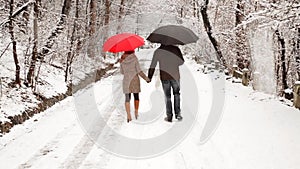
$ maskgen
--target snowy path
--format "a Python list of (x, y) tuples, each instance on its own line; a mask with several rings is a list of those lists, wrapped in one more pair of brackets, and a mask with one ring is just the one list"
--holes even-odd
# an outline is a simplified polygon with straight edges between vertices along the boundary
[[(188, 109), (183, 106), (183, 113), (184, 121), (180, 123), (176, 122), (170, 124), (163, 121), (164, 112), (154, 112), (158, 108), (150, 104), (162, 101), (161, 86), (156, 76), (150, 84), (141, 81), (142, 89), (140, 111), (140, 120), (135, 120), (130, 123), (126, 123), (125, 112), (123, 104), (124, 97), (122, 93), (120, 80), (122, 76), (117, 73), (76, 94), (76, 98), (70, 97), (31, 119), (24, 124), (14, 127), (11, 132), (0, 138), (0, 168), (6, 169), (15, 168), (50, 168), (80, 168), (121, 169), (154, 169), (158, 168), (173, 169), (242, 169), (264, 169), (268, 168), (277, 169), (285, 168), (296, 169), (300, 167), (300, 137), (299, 133), (300, 127), (300, 111), (284, 105), (271, 96), (252, 91), (250, 88), (229, 82), (225, 82), (225, 96), (226, 94), (224, 113), (219, 127), (209, 141), (204, 144), (200, 144), (200, 136), (211, 108), (212, 92), (211, 83), (209, 79), (210, 75), (197, 72), (197, 66), (191, 60), (185, 63), (197, 85), (199, 106), (196, 119), (192, 119), (187, 115)], [(172, 131), (171, 129), (179, 125), (185, 125), (190, 121), (195, 122), (185, 136), (172, 147), (159, 154), (153, 154), (151, 158), (138, 159), (130, 157), (124, 158), (124, 154), (115, 155), (107, 151), (115, 153), (122, 149), (126, 149), (126, 145), (134, 151), (145, 148), (141, 145), (129, 145), (117, 135), (133, 139), (143, 140), (158, 137)], [(140, 53), (140, 61), (147, 68), (151, 52), (146, 50)], [(147, 148), (155, 152), (156, 148), (173, 140), (159, 140), (162, 142), (154, 142)], [(99, 123), (93, 114), (95, 104), (100, 115), (108, 123)], [(109, 144), (113, 149), (103, 151), (99, 146)], [(94, 104), (88, 99), (82, 99), (78, 102), (77, 98), (92, 98)], [(183, 87), (182, 94), (184, 94), (186, 82), (182, 82)], [(138, 154), (143, 152), (133, 152), (133, 155)], [(154, 114), (145, 113), (150, 111)]]

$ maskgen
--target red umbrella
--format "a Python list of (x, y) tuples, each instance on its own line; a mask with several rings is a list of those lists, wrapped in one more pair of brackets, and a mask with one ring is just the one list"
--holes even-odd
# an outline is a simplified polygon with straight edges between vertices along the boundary
[(122, 34), (118, 34), (111, 37), (104, 43), (103, 47), (103, 51), (108, 52), (106, 51), (115, 53), (125, 51), (131, 51), (143, 45), (144, 45), (144, 39), (141, 37), (135, 34), (129, 33), (120, 33)]

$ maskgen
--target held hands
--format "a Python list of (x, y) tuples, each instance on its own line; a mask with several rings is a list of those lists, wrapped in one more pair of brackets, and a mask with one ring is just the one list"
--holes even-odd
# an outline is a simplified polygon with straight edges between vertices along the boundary
[(147, 83), (150, 83), (151, 81), (152, 80), (147, 77), (146, 79), (145, 79)]

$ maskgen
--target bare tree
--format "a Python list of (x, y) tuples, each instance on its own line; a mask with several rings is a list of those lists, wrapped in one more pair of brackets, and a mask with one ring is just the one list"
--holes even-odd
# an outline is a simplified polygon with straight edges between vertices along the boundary
[(110, 6), (111, 4), (109, 0), (105, 0), (105, 14), (104, 25), (108, 25), (109, 24), (110, 16)]
[(15, 39), (14, 31), (13, 14), (14, 4), (14, 0), (10, 0), (10, 7), (9, 24), (9, 32), (11, 36), (11, 40), (13, 45), (13, 56), (16, 69), (15, 76), (15, 84), (21, 85), (19, 84), (21, 84), (20, 75), (20, 67), (18, 59), (17, 50), (17, 43)]
[[(70, 72), (70, 75), (72, 71), (71, 67), (73, 62), (74, 57), (78, 54), (79, 48), (79, 42), (78, 31), (79, 27), (78, 23), (79, 15), (79, 6), (80, 8), (79, 0), (76, 0), (75, 9), (75, 19), (74, 19), (72, 32), (70, 45), (69, 50), (67, 55), (67, 59), (65, 73), (65, 82), (68, 83), (68, 76)], [(75, 43), (77, 46), (74, 50)], [(70, 85), (72, 82), (73, 81), (70, 81)], [(77, 41), (78, 43), (75, 42)]]
[(245, 15), (244, 12), (245, 12), (244, 8), (245, 8), (243, 0), (237, 0), (236, 13), (236, 19), (235, 24), (236, 28), (235, 32), (236, 38), (236, 48), (237, 60), (237, 64), (240, 69), (247, 68), (249, 68), (249, 60), (247, 54), (246, 35), (245, 31), (242, 25), (241, 25), (244, 20)]
[(296, 58), (296, 67), (298, 76), (297, 79), (299, 82), (300, 78), (300, 25), (297, 29), (297, 34), (294, 47), (294, 51)]
[[(105, 9), (104, 20), (104, 25), (106, 28), (104, 29), (103, 36), (103, 40), (106, 40), (108, 36), (108, 30), (107, 30), (110, 20), (110, 7), (111, 5), (110, 0), (104, 0)], [(102, 57), (105, 58), (106, 58), (106, 53), (102, 52)]]
[(64, 29), (64, 25), (69, 14), (71, 7), (72, 0), (64, 0), (63, 3), (62, 11), (61, 13), (60, 20), (57, 24), (54, 31), (52, 31), (50, 36), (48, 38), (45, 45), (43, 46), (42, 50), (39, 54), (38, 57), (42, 59), (43, 60), (46, 55), (50, 52), (55, 42), (55, 38), (61, 33), (62, 33), (63, 29)]
[[(288, 88), (287, 79), (287, 71), (286, 60), (287, 62), (286, 55), (286, 46), (284, 38), (281, 36), (279, 30), (275, 30), (275, 34), (277, 37), (278, 41), (279, 51), (280, 55), (278, 68), (282, 69), (281, 70), (280, 74), (278, 69), (277, 72), (277, 78), (280, 79), (281, 79), (282, 87), (282, 91), (283, 91)], [(279, 77), (280, 75), (281, 73), (281, 77)]]
[(201, 12), (202, 17), (205, 29), (210, 40), (217, 54), (218, 59), (219, 59), (224, 66), (226, 65), (226, 61), (223, 56), (221, 51), (220, 48), (219, 44), (213, 35), (212, 30), (212, 26), (211, 26), (207, 12), (209, 1), (210, 0), (205, 0), (200, 12)]
[(33, 28), (33, 44), (32, 55), (30, 64), (29, 69), (27, 76), (27, 81), (28, 85), (32, 85), (33, 81), (34, 72), (35, 72), (36, 63), (38, 55), (38, 49), (37, 51), (38, 45), (38, 23), (39, 5), (39, 0), (36, 0), (34, 4), (34, 11)]
[(89, 43), (88, 52), (88, 56), (92, 58), (95, 58), (95, 40), (94, 35), (96, 30), (97, 16), (97, 0), (90, 0), (90, 15), (89, 32)]
[(70, 11), (71, 7), (72, 0), (64, 0), (63, 3), (62, 11), (60, 17), (60, 19), (55, 28), (54, 31), (51, 32), (51, 34), (47, 39), (45, 44), (42, 48), (41, 52), (38, 53), (38, 58), (36, 59), (40, 59), (40, 65), (39, 65), (35, 79), (35, 84), (33, 85), (34, 89), (35, 92), (36, 90), (36, 86), (39, 76), (41, 69), (42, 64), (46, 56), (51, 50), (56, 41), (57, 36), (60, 34), (61, 34), (65, 27), (65, 23)]
[(122, 17), (124, 17), (125, 12), (124, 11), (125, 0), (121, 0), (119, 10), (119, 17), (118, 15), (119, 22), (117, 30), (117, 32), (118, 34), (121, 28), (122, 22), (121, 23)]
[(119, 19), (121, 19), (122, 18), (124, 14), (124, 11), (125, 7), (124, 9), (125, 1), (126, 0), (121, 0), (119, 10)]
[(3, 95), (2, 88), (2, 79), (0, 77), (0, 99), (1, 99)]
[(199, 2), (197, 0), (193, 0), (193, 15), (194, 17), (199, 19), (200, 18), (199, 11)]

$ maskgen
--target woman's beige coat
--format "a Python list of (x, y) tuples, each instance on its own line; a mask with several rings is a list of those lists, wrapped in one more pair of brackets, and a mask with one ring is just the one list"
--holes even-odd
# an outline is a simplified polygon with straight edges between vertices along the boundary
[(141, 91), (140, 87), (140, 83), (139, 74), (145, 81), (149, 80), (148, 78), (143, 72), (140, 67), (140, 65), (137, 58), (135, 54), (123, 54), (122, 58), (120, 62), (120, 72), (124, 75), (123, 80), (123, 93), (138, 93)]

